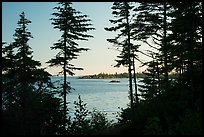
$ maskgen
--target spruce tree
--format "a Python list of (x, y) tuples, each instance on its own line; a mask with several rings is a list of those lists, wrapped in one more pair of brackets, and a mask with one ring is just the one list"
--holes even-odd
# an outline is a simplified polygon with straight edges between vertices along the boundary
[(66, 123), (67, 105), (66, 107), (67, 103), (66, 97), (68, 92), (69, 92), (69, 88), (67, 80), (67, 73), (72, 76), (74, 74), (73, 70), (82, 70), (82, 68), (75, 67), (70, 61), (77, 58), (82, 51), (86, 51), (89, 49), (87, 48), (81, 48), (77, 42), (79, 40), (86, 41), (93, 36), (87, 34), (87, 32), (94, 29), (91, 25), (90, 20), (87, 15), (83, 15), (81, 12), (74, 9), (71, 2), (59, 2), (57, 6), (53, 8), (57, 11), (51, 14), (55, 17), (51, 18), (54, 29), (59, 29), (60, 32), (62, 32), (61, 38), (50, 48), (53, 50), (60, 50), (58, 54), (53, 58), (46, 63), (50, 63), (50, 66), (61, 66), (63, 70), (59, 73), (63, 74), (64, 79), (64, 83), (62, 88), (63, 90), (63, 96), (64, 104), (63, 102), (64, 110), (63, 108), (64, 114), (64, 130), (65, 128)]
[(143, 79), (139, 81), (145, 84), (143, 85), (144, 84), (139, 85), (140, 88), (139, 89), (141, 93), (141, 98), (142, 96), (143, 100), (147, 101), (151, 100), (162, 92), (160, 92), (161, 87), (160, 82), (160, 70), (158, 62), (154, 57), (153, 53), (149, 53), (153, 55), (152, 56), (153, 60), (145, 63), (142, 65), (146, 65), (149, 67), (142, 73), (145, 75), (144, 79)]
[(5, 109), (9, 109), (11, 107), (13, 100), (13, 95), (12, 95), (14, 90), (13, 89), (15, 82), (14, 83), (15, 77), (14, 79), (15, 69), (15, 61), (14, 48), (13, 44), (8, 44), (5, 46), (3, 46), (7, 43), (2, 43), (2, 88), (3, 86), (2, 95), (2, 96), (3, 101), (1, 102), (6, 104), (2, 104), (2, 107)]
[[(41, 134), (42, 127), (56, 128), (52, 131), (53, 135), (60, 125), (60, 114), (57, 110), (59, 109), (60, 100), (54, 97), (53, 97), (52, 93), (48, 90), (47, 86), (52, 84), (50, 81), (50, 74), (42, 68), (38, 68), (41, 66), (41, 63), (32, 59), (33, 58), (31, 48), (28, 43), (29, 39), (33, 37), (26, 26), (32, 22), (26, 18), (24, 11), (20, 15), (20, 20), (18, 21), (18, 25), (13, 36), (15, 41), (3, 47), (2, 52), (2, 64), (3, 62), (2, 71), (2, 93), (3, 101), (2, 99), (3, 113), (3, 119), (4, 117), (3, 126), (3, 134), (13, 134), (17, 135), (34, 134)], [(58, 123), (49, 122), (58, 119)], [(45, 130), (48, 132), (48, 129)]]
[[(22, 92), (22, 96), (21, 96), (23, 100), (27, 98), (24, 98), (24, 97), (27, 92), (26, 89), (29, 90), (33, 88), (34, 89), (35, 89), (34, 84), (35, 84), (40, 81), (44, 83), (48, 82), (50, 74), (44, 71), (44, 69), (40, 69), (41, 63), (32, 59), (34, 57), (32, 56), (33, 50), (32, 52), (30, 45), (29, 47), (28, 40), (29, 42), (30, 38), (33, 38), (30, 32), (28, 31), (27, 26), (27, 25), (31, 23), (31, 21), (25, 18), (25, 14), (23, 11), (20, 15), (20, 19), (18, 22), (18, 28), (16, 28), (14, 36), (14, 40), (13, 45), (16, 49), (17, 50), (15, 55), (16, 63), (16, 67), (15, 72), (17, 76), (18, 87), (17, 87), (20, 92)], [(23, 104), (23, 108), (25, 104)]]
[(173, 1), (171, 4), (174, 8), (174, 12), (172, 12), (172, 16), (174, 16), (173, 20), (172, 18), (171, 28), (172, 34), (167, 38), (172, 41), (171, 43), (172, 47), (171, 52), (170, 52), (173, 57), (173, 68), (179, 73), (179, 77), (178, 82), (181, 86), (185, 87), (189, 87), (191, 90), (191, 94), (194, 101), (197, 95), (197, 99), (198, 97), (198, 87), (200, 87), (200, 83), (202, 71), (202, 17), (202, 3), (200, 2), (177, 2), (173, 3)]
[[(168, 89), (170, 85), (169, 80), (169, 74), (172, 70), (173, 68), (171, 67), (172, 61), (172, 56), (169, 55), (171, 47), (170, 48), (170, 43), (167, 38), (170, 33), (169, 27), (171, 22), (170, 15), (172, 11), (172, 8), (170, 4), (166, 2), (157, 3), (145, 2), (141, 2), (139, 6), (134, 9), (134, 11), (138, 14), (134, 24), (133, 31), (133, 36), (135, 40), (139, 40), (145, 43), (152, 48), (155, 53), (153, 60), (157, 61), (159, 66), (158, 67), (160, 68), (157, 73), (164, 77), (160, 84), (163, 83), (162, 85), (165, 85), (163, 89), (163, 90), (167, 90)], [(152, 40), (154, 44), (151, 44), (147, 41)], [(152, 64), (156, 64), (153, 61)]]
[[(117, 67), (121, 66), (119, 65), (128, 66), (129, 79), (129, 83), (130, 105), (131, 109), (133, 109), (134, 98), (133, 94), (132, 81), (132, 70), (134, 69), (133, 66), (133, 58), (135, 58), (134, 51), (137, 51), (137, 47), (138, 49), (139, 45), (134, 45), (132, 39), (131, 35), (132, 27), (132, 18), (134, 17), (131, 13), (133, 9), (132, 3), (126, 2), (114, 2), (112, 7), (111, 9), (113, 10), (112, 13), (116, 19), (114, 20), (108, 20), (114, 25), (113, 27), (105, 28), (105, 30), (110, 31), (117, 31), (119, 32), (117, 36), (115, 38), (111, 39), (107, 39), (107, 41), (113, 44), (117, 49), (121, 49), (121, 52), (116, 61), (117, 61), (117, 63), (116, 67)], [(137, 90), (137, 88), (134, 89)], [(136, 87), (136, 82), (135, 85)]]

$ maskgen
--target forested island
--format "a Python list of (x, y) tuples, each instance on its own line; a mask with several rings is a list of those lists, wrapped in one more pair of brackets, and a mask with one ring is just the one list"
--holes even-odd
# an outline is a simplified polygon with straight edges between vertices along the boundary
[[(114, 78), (129, 78), (129, 74), (124, 72), (125, 73), (116, 73), (114, 74), (102, 73), (91, 75), (80, 76), (77, 78), (82, 79), (104, 79), (111, 78), (109, 79)], [(148, 77), (146, 74), (141, 72), (142, 73), (136, 73), (136, 77), (139, 78), (143, 78)], [(169, 78), (175, 78), (179, 76), (176, 74), (171, 74), (170, 73)]]
[(128, 73), (124, 73), (116, 74), (118, 73), (112, 74), (104, 73), (100, 73), (98, 74), (90, 75), (80, 76), (79, 79), (98, 79), (113, 78), (128, 78)]

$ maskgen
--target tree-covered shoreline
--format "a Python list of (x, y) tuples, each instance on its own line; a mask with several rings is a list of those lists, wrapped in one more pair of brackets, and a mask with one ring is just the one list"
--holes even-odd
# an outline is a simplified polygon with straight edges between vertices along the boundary
[(80, 76), (79, 79), (99, 79), (114, 78), (128, 78), (128, 73), (122, 73), (116, 74), (118, 73), (112, 74), (104, 73), (100, 73), (98, 74), (90, 75)]
[[(91, 75), (87, 75), (77, 77), (80, 79), (106, 79), (111, 78), (109, 79), (114, 78), (129, 78), (129, 74), (125, 72), (123, 73), (118, 73), (112, 74), (106, 73), (102, 73)], [(139, 78), (143, 78), (148, 77), (146, 74), (142, 73), (136, 73), (136, 77)], [(171, 74), (170, 73), (169, 78), (176, 78), (179, 76), (176, 74)]]

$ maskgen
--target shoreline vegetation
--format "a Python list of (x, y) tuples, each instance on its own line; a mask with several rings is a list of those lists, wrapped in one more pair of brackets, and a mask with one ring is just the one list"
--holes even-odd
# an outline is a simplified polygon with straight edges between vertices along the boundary
[[(114, 74), (102, 73), (91, 75), (89, 75), (79, 76), (78, 79), (104, 79), (111, 78), (109, 79), (114, 78), (128, 78), (129, 76), (129, 74), (125, 72), (123, 73), (116, 73)], [(140, 73), (136, 73), (136, 77), (139, 78), (144, 78), (148, 76), (143, 73), (141, 71)], [(175, 74), (171, 74), (170, 73), (169, 78), (175, 78), (179, 76)]]

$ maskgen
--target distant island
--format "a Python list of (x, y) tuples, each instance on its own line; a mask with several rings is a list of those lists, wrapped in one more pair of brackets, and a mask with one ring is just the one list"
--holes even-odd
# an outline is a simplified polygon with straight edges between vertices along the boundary
[[(100, 73), (98, 74), (90, 75), (80, 76), (79, 79), (104, 79), (111, 78), (109, 79), (114, 78), (129, 78), (129, 74), (127, 73), (118, 73), (112, 74), (104, 73)], [(139, 78), (144, 78), (148, 76), (143, 73), (136, 73), (136, 77)], [(169, 74), (169, 78), (172, 79), (170, 78), (175, 78), (179, 76), (175, 74)]]
[[(121, 73), (117, 74), (119, 73), (111, 74), (104, 73), (100, 73), (98, 74), (92, 75), (88, 75), (79, 77), (79, 79), (100, 79), (115, 78), (128, 78), (129, 74), (127, 73)], [(137, 73), (136, 76), (140, 78), (144, 78), (145, 76), (145, 75), (141, 73)]]

